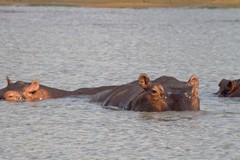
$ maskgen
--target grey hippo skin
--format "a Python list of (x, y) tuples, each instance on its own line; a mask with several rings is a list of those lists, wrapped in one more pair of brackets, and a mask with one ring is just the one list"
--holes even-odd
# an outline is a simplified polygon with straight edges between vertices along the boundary
[(88, 95), (92, 95), (102, 91), (112, 89), (116, 87), (117, 86), (105, 86), (93, 88), (82, 88), (72, 91), (68, 91), (60, 89), (48, 87), (40, 84), (38, 80), (34, 80), (30, 83), (21, 81), (13, 82), (7, 77), (7, 86), (4, 88), (0, 89), (0, 99), (2, 100), (14, 102), (25, 101), (38, 101), (51, 98), (59, 98), (71, 96)]
[(172, 77), (164, 76), (160, 77), (153, 81), (150, 81), (149, 77), (145, 74), (141, 74), (137, 80), (127, 84), (121, 85), (109, 90), (106, 90), (90, 96), (91, 102), (95, 102), (100, 103), (105, 106), (115, 106), (125, 110), (142, 111), (154, 112), (171, 111), (200, 110), (200, 101), (198, 95), (198, 84), (199, 82), (197, 77), (193, 76), (186, 82), (182, 82)]

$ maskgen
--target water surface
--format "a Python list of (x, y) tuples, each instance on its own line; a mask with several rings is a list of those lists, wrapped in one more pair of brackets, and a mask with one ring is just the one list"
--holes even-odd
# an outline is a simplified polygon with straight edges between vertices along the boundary
[(218, 83), (222, 78), (239, 79), (240, 39), (240, 9), (234, 9), (95, 9), (52, 7), (0, 7), (0, 88), (7, 86), (5, 76), (9, 75), (13, 81), (18, 80), (31, 81), (36, 78), (44, 85), (68, 90), (72, 90), (82, 87), (88, 87), (123, 84), (137, 79), (139, 73), (147, 73), (152, 80), (163, 75), (173, 76), (183, 81), (187, 81), (194, 73), (200, 80), (201, 112), (174, 112), (154, 113), (108, 110), (97, 104), (90, 104), (87, 99), (71, 98), (55, 99), (32, 103), (27, 102), (19, 103), (0, 102), (0, 159), (159, 159), (240, 159), (240, 99), (217, 98), (213, 93), (218, 90)]

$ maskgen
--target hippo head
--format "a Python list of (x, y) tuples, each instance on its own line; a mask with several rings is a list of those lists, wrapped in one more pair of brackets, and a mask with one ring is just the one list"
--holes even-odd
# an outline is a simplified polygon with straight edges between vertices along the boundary
[(0, 89), (0, 99), (7, 100), (5, 101), (10, 101), (14, 102), (26, 100), (28, 101), (32, 101), (41, 100), (41, 99), (37, 97), (35, 93), (38, 91), (39, 87), (40, 86), (38, 81), (36, 80), (35, 80), (30, 83), (22, 82), (23, 81), (18, 81), (14, 83), (7, 77), (7, 82), (8, 84), (6, 88)]
[(219, 91), (217, 93), (219, 97), (240, 97), (240, 79), (238, 80), (232, 80), (222, 79), (218, 86), (219, 86)]
[(157, 111), (159, 112), (167, 110), (166, 98), (165, 93), (163, 86), (159, 83), (152, 83), (149, 78), (146, 74), (141, 74), (138, 79), (138, 81), (139, 85), (145, 90), (140, 95), (133, 100), (131, 105), (136, 109), (133, 110), (152, 111)]
[(184, 87), (178, 88), (169, 88), (170, 94), (168, 91), (168, 103), (172, 111), (173, 110), (177, 111), (192, 110), (199, 110), (200, 108), (200, 101), (198, 95), (198, 86), (199, 80), (198, 82), (198, 77), (194, 76), (191, 76), (189, 80), (186, 84), (188, 84)]
[(159, 112), (169, 110), (181, 111), (186, 110), (199, 110), (199, 105), (200, 103), (198, 95), (198, 84), (199, 82), (197, 77), (192, 75), (187, 83), (186, 81), (186, 85), (181, 87), (177, 84), (171, 86), (165, 85), (163, 85), (158, 82), (151, 82), (146, 74), (141, 74), (138, 79), (139, 83), (140, 86), (144, 89), (144, 93), (142, 93), (142, 96), (137, 100), (141, 99), (141, 101), (137, 103), (145, 106), (147, 109), (148, 107), (147, 111), (155, 111)]
[[(102, 102), (104, 106), (114, 106), (122, 108), (128, 110), (139, 111), (156, 112), (160, 112), (170, 110), (199, 110), (198, 84), (198, 79), (195, 75), (191, 77), (188, 82), (183, 82), (175, 80), (171, 77), (163, 77), (164, 80), (161, 80), (161, 77), (156, 80), (151, 81), (147, 75), (143, 73), (139, 76), (138, 80), (124, 85), (116, 86), (111, 89), (103, 91), (92, 96), (91, 99), (92, 102)], [(167, 84), (171, 82), (171, 85)]]

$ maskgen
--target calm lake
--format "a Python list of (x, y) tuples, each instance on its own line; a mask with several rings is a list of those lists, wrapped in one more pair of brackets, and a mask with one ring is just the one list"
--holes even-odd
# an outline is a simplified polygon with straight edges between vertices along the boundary
[(240, 159), (240, 98), (218, 98), (213, 93), (217, 92), (220, 80), (224, 78), (233, 79), (240, 79), (240, 9), (150, 9), (106, 9), (51, 7), (1, 6), (0, 14), (0, 89), (7, 85), (6, 74), (14, 81), (21, 80), (29, 82), (35, 79), (39, 80), (41, 84), (62, 89), (71, 90), (83, 87), (92, 87), (106, 85), (118, 85), (137, 80), (139, 73), (147, 73), (152, 80), (163, 75), (169, 75), (186, 82), (193, 75), (198, 75), (200, 82), (200, 89), (201, 111), (195, 112), (173, 112), (153, 113), (111, 110), (94, 103), (89, 103), (88, 98), (67, 98), (46, 100), (38, 102), (32, 102), (12, 103), (0, 101), (0, 159), (114, 159), (231, 159), (235, 160)]

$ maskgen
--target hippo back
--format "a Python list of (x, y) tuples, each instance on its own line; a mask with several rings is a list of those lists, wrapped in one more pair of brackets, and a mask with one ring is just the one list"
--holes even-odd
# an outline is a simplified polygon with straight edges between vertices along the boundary
[(129, 105), (134, 98), (135, 97), (142, 92), (143, 92), (143, 89), (136, 83), (127, 83), (129, 84), (119, 86), (107, 91), (101, 92), (92, 96), (91, 101), (94, 102), (100, 102), (105, 106), (117, 106), (123, 109), (130, 110), (132, 109), (129, 106)]

